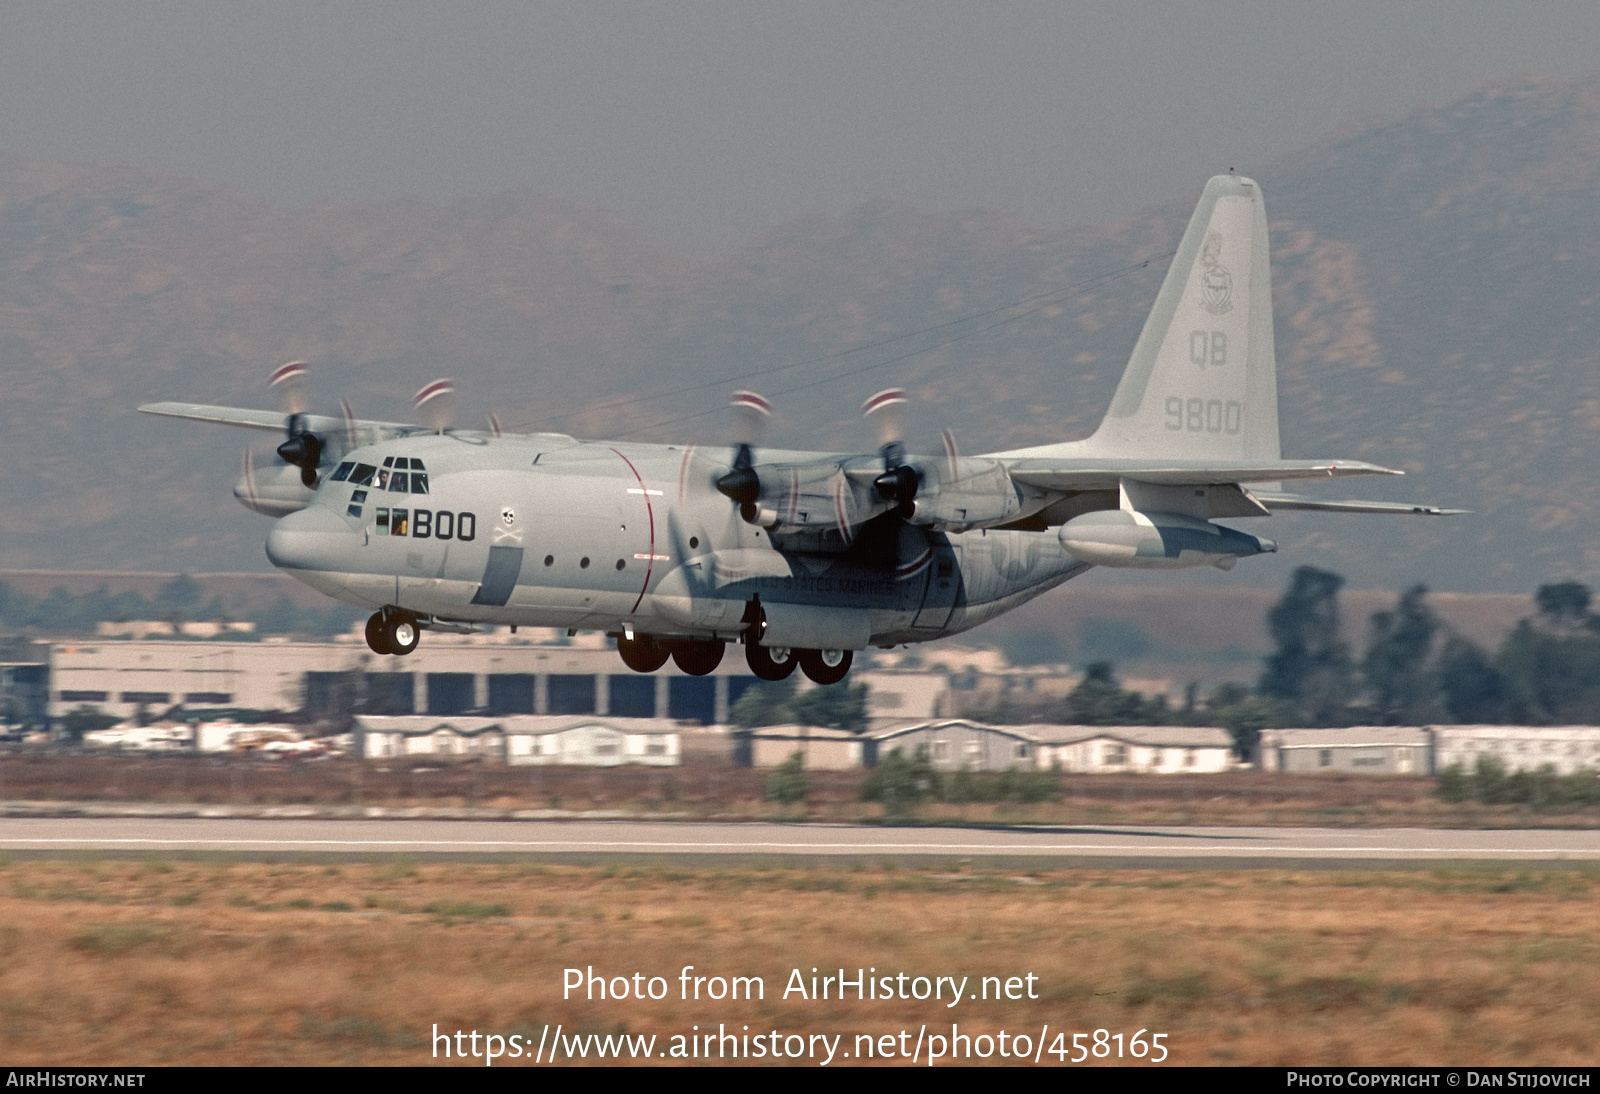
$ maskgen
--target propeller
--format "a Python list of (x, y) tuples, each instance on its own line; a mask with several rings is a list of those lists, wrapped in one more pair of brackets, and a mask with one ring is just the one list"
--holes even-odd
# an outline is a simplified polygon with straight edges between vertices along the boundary
[(734, 415), (734, 457), (731, 470), (717, 479), (716, 488), (740, 507), (740, 515), (746, 522), (753, 523), (760, 517), (757, 504), (761, 491), (761, 483), (753, 467), (753, 448), (762, 426), (772, 413), (773, 407), (769, 400), (754, 392), (738, 391), (729, 399)]
[(453, 423), (455, 387), (453, 380), (448, 378), (440, 378), (426, 385), (417, 392), (413, 399), (414, 409), (422, 413), (429, 428), (438, 433), (443, 433)]
[(884, 471), (873, 480), (873, 486), (880, 499), (896, 504), (896, 513), (903, 518), (911, 517), (921, 477), (917, 469), (905, 460), (903, 407), (908, 402), (904, 390), (895, 388), (882, 391), (870, 397), (863, 405), (863, 413), (877, 428)]
[(259, 512), (260, 503), (253, 463), (253, 452), (247, 444), (243, 449), (242, 466), (242, 481), (246, 491), (245, 504), (253, 511)]
[(316, 486), (316, 468), (320, 462), (325, 442), (307, 428), (305, 420), (306, 401), (305, 390), (308, 368), (305, 361), (292, 361), (277, 368), (269, 375), (269, 387), (277, 389), (286, 417), (285, 427), (288, 439), (277, 447), (277, 454), (288, 463), (301, 469), (301, 481), (308, 489)]

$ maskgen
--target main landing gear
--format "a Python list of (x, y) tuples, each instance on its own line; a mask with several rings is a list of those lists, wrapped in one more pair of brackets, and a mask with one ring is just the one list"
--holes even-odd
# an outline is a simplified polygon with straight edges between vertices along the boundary
[[(670, 659), (687, 675), (702, 676), (709, 674), (720, 665), (725, 649), (725, 641), (718, 639), (664, 639), (642, 634), (617, 637), (618, 653), (625, 664), (635, 672), (648, 673), (658, 670)], [(837, 683), (847, 675), (853, 660), (851, 650), (821, 650), (763, 646), (748, 641), (745, 647), (746, 661), (752, 673), (761, 680), (774, 682), (786, 679), (798, 668), (813, 682), (823, 685)], [(374, 624), (369, 624), (369, 642)]]
[(417, 648), (420, 638), (420, 628), (415, 616), (403, 610), (387, 608), (371, 615), (366, 625), (365, 634), (368, 645), (376, 654), (407, 655)]
[(851, 650), (820, 650), (762, 646), (755, 642), (748, 642), (746, 646), (746, 660), (753, 674), (764, 681), (780, 681), (790, 677), (797, 665), (807, 678), (820, 685), (835, 684), (845, 677), (851, 667), (853, 655)]

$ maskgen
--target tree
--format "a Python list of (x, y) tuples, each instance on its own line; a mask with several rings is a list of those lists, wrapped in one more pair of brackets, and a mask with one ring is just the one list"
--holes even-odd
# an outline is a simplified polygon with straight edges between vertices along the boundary
[(1232, 736), (1236, 753), (1243, 761), (1255, 757), (1261, 729), (1279, 727), (1292, 723), (1291, 712), (1282, 700), (1262, 695), (1254, 695), (1243, 685), (1229, 682), (1219, 685), (1207, 704), (1206, 717), (1209, 724), (1226, 728)]
[(1098, 661), (1088, 665), (1085, 677), (1066, 699), (1066, 716), (1069, 724), (1090, 725), (1133, 725), (1151, 723), (1164, 723), (1167, 719), (1164, 699), (1147, 703), (1141, 695), (1121, 688), (1115, 676), (1113, 665), (1107, 661)]
[(742, 728), (750, 729), (766, 725), (782, 724), (788, 720), (788, 703), (795, 693), (795, 681), (791, 680), (754, 684), (748, 686), (730, 708), (729, 715), (731, 721)]
[(1571, 629), (1587, 621), (1592, 592), (1580, 582), (1569, 581), (1543, 585), (1538, 588), (1535, 598), (1542, 621), (1553, 628), (1563, 630)]
[(914, 757), (908, 758), (897, 748), (881, 758), (861, 786), (859, 796), (862, 801), (881, 801), (884, 805), (887, 818), (905, 817), (920, 802), (937, 795), (939, 777), (932, 767), (927, 749), (923, 747), (918, 749)]
[(59, 719), (58, 725), (68, 739), (75, 743), (81, 743), (85, 733), (108, 728), (119, 723), (121, 719), (105, 713), (90, 705), (83, 704), (76, 707)]
[(868, 727), (868, 685), (844, 681), (833, 685), (819, 686), (797, 693), (795, 681), (791, 680), (754, 684), (748, 687), (730, 709), (729, 719), (743, 728), (790, 723), (862, 732)]
[(1473, 643), (1458, 636), (1450, 636), (1439, 655), (1438, 678), (1442, 700), (1451, 720), (1462, 724), (1508, 724), (1523, 720), (1522, 706), (1516, 688), (1485, 651)]
[(808, 792), (808, 784), (803, 768), (803, 754), (798, 750), (793, 753), (769, 775), (765, 788), (765, 799), (785, 804), (793, 804), (804, 800)]
[(1563, 627), (1557, 631), (1535, 626), (1527, 619), (1520, 622), (1504, 642), (1496, 659), (1498, 670), (1509, 680), (1516, 696), (1518, 711), (1528, 722), (1539, 724), (1597, 724), (1600, 720), (1600, 635), (1586, 628), (1575, 631)]
[(832, 685), (819, 686), (797, 694), (788, 702), (788, 710), (792, 721), (798, 724), (841, 729), (859, 733), (868, 728), (868, 688), (866, 684), (850, 682), (846, 680)]
[(1403, 593), (1394, 611), (1378, 611), (1371, 616), (1372, 638), (1362, 664), (1362, 669), (1372, 694), (1379, 724), (1419, 724), (1430, 720), (1437, 706), (1438, 679), (1428, 664), (1439, 622), (1425, 603), (1427, 588), (1419, 583)]
[(1339, 575), (1307, 566), (1298, 567), (1284, 596), (1268, 613), (1268, 626), (1278, 650), (1267, 661), (1258, 691), (1292, 706), (1304, 721), (1312, 725), (1336, 725), (1348, 722), (1348, 701), (1352, 688), (1352, 665), (1348, 648), (1339, 636), (1338, 593), (1345, 580)]

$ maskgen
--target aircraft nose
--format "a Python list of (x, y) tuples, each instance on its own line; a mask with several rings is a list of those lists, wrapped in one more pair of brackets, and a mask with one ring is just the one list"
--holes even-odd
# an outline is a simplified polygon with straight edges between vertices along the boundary
[(336, 570), (348, 568), (339, 561), (347, 558), (355, 534), (344, 520), (325, 508), (314, 506), (282, 517), (267, 537), (266, 552), (270, 561), (279, 568), (310, 570)]

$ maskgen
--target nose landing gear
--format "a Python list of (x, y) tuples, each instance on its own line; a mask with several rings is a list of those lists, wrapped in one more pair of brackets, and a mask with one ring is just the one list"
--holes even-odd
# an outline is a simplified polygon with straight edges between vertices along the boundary
[(416, 616), (403, 610), (386, 608), (372, 615), (366, 623), (365, 636), (369, 647), (377, 654), (407, 655), (417, 648), (420, 638), (420, 630)]

